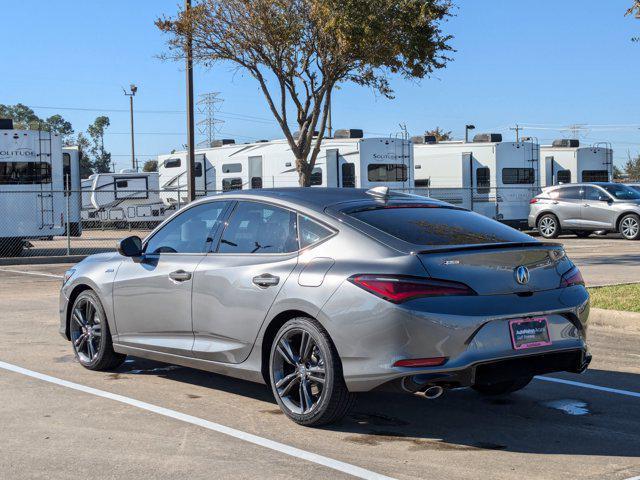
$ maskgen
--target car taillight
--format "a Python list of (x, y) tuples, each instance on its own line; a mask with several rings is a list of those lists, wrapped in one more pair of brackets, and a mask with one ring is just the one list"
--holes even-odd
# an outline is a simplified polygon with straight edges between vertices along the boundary
[(450, 296), (463, 296), (476, 295), (476, 292), (463, 283), (433, 279), (404, 276), (384, 275), (360, 274), (352, 277), (348, 280), (356, 285), (384, 299), (394, 303), (401, 303), (413, 299), (421, 297)]
[(577, 285), (585, 285), (582, 275), (578, 268), (574, 266), (562, 276), (560, 286), (563, 287), (567, 287)]
[(538, 199), (536, 198), (532, 198), (529, 203), (532, 204), (534, 204), (538, 202)]

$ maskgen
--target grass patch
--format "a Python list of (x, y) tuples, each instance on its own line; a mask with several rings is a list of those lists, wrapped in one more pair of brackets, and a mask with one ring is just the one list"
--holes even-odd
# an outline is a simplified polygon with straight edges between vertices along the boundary
[(627, 285), (607, 286), (603, 287), (589, 288), (589, 292), (591, 296), (591, 307), (613, 310), (640, 312), (640, 284), (629, 284)]

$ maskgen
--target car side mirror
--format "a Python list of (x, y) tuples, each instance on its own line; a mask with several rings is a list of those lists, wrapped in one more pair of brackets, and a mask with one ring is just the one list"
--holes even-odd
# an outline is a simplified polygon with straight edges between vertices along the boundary
[(142, 255), (142, 240), (137, 236), (129, 236), (119, 241), (117, 250), (120, 255), (127, 257), (137, 257)]

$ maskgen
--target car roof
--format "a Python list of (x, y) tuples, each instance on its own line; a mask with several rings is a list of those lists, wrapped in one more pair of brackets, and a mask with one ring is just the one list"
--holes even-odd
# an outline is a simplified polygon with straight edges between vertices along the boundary
[[(285, 204), (301, 206), (319, 212), (324, 212), (327, 207), (335, 207), (339, 204), (381, 202), (381, 197), (371, 193), (369, 189), (357, 188), (333, 188), (291, 187), (289, 188), (273, 188), (242, 190), (236, 190), (222, 193), (213, 197), (207, 197), (198, 201), (197, 203), (213, 199), (256, 200), (270, 200)], [(422, 196), (390, 190), (388, 199), (395, 201), (409, 201), (413, 200), (422, 203), (445, 206), (451, 206), (445, 202)]]

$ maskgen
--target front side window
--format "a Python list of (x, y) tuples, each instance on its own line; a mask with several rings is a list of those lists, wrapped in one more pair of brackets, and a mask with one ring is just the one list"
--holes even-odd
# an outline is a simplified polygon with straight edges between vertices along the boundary
[(418, 187), (426, 188), (430, 187), (430, 178), (426, 178), (428, 179), (416, 179), (415, 182), (415, 186)]
[(269, 253), (274, 254), (295, 252), (298, 248), (296, 221), (296, 214), (288, 210), (257, 202), (239, 202), (227, 224), (218, 247), (218, 253), (235, 253), (240, 254)]
[(608, 171), (606, 170), (584, 170), (582, 173), (582, 182), (608, 182), (609, 178)]
[(603, 192), (597, 188), (590, 186), (586, 186), (584, 192), (584, 197), (586, 200), (601, 201), (606, 201), (610, 198)]
[(332, 231), (306, 216), (302, 215), (299, 215), (299, 226), (300, 248), (304, 248), (317, 243), (327, 238), (333, 234)]
[(263, 187), (262, 177), (252, 177), (251, 180), (251, 188), (254, 189), (259, 189)]
[(202, 163), (195, 163), (194, 168), (194, 176), (197, 177), (202, 177), (203, 172), (203, 168)]
[(489, 167), (482, 167), (476, 169), (476, 183), (477, 193), (489, 193), (490, 189), (490, 171)]
[(240, 178), (227, 178), (222, 180), (222, 187), (223, 191), (240, 190), (242, 189), (242, 179)]
[(203, 253), (209, 250), (213, 235), (229, 202), (217, 201), (198, 205), (187, 209), (168, 223), (153, 236), (146, 245), (145, 252), (149, 254), (176, 253)]
[(242, 171), (242, 164), (238, 163), (235, 163), (231, 164), (223, 164), (222, 167), (222, 173), (238, 173)]
[(640, 193), (634, 189), (622, 184), (610, 184), (608, 185), (603, 185), (603, 188), (609, 193), (617, 199), (622, 200), (640, 200)]
[(407, 166), (399, 164), (371, 164), (367, 166), (368, 180), (370, 182), (403, 182), (407, 181)]
[(561, 183), (563, 184), (567, 183), (571, 183), (571, 171), (569, 170), (559, 170), (557, 173), (557, 183)]
[(502, 168), (502, 183), (506, 185), (511, 184), (531, 184), (535, 183), (535, 173), (533, 168)]

